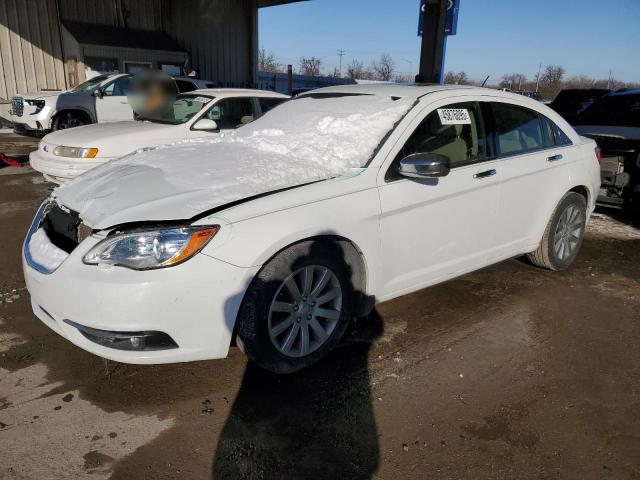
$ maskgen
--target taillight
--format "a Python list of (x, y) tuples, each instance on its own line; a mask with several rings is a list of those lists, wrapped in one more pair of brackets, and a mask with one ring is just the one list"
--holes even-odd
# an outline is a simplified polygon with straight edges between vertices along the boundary
[(602, 151), (600, 147), (598, 146), (595, 147), (595, 152), (596, 158), (599, 163), (601, 163), (602, 157)]

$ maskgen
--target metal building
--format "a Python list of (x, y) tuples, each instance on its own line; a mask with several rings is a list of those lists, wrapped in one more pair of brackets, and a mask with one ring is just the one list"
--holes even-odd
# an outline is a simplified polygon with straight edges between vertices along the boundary
[(147, 67), (160, 68), (174, 75), (194, 68), (200, 77), (211, 80), (221, 86), (252, 86), (257, 82), (258, 8), (297, 2), (302, 0), (0, 0), (0, 121), (8, 116), (10, 98), (17, 93), (67, 89), (83, 81), (89, 70), (131, 72)]

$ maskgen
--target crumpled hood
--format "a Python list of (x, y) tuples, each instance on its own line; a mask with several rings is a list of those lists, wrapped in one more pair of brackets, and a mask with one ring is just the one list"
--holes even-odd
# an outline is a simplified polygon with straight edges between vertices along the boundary
[(303, 97), (280, 106), (251, 124), (215, 139), (188, 140), (116, 159), (89, 171), (55, 190), (53, 195), (59, 203), (79, 213), (84, 223), (93, 228), (100, 229), (131, 222), (189, 219), (211, 209), (253, 196), (341, 175), (365, 165), (383, 138), (412, 106), (413, 101), (382, 96), (354, 96), (319, 100)]
[(62, 145), (76, 147), (94, 147), (99, 149), (98, 157), (116, 157), (128, 154), (139, 148), (174, 142), (185, 136), (185, 125), (172, 125), (140, 121), (124, 121), (118, 122), (86, 125), (70, 129), (60, 130), (49, 134), (43, 138), (44, 142), (54, 145)]

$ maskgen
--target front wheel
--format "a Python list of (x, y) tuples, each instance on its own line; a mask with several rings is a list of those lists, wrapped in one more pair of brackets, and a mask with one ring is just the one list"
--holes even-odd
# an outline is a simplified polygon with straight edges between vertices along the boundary
[(277, 373), (291, 373), (314, 364), (332, 350), (343, 336), (353, 313), (353, 287), (350, 281), (349, 267), (339, 256), (340, 249), (318, 242), (302, 242), (278, 254), (263, 267), (248, 289), (238, 316), (237, 343), (251, 360), (267, 370)]
[(72, 112), (64, 112), (58, 116), (54, 122), (53, 127), (53, 131), (61, 130), (66, 129), (73, 128), (87, 124), (79, 115)]
[(576, 258), (583, 240), (586, 224), (586, 199), (581, 195), (574, 192), (569, 192), (560, 201), (546, 227), (541, 243), (537, 249), (526, 256), (536, 266), (552, 270), (562, 270), (568, 268)]

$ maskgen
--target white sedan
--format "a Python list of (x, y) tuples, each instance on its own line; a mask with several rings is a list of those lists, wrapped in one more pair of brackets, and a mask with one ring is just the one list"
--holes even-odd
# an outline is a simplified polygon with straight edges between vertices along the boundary
[(233, 129), (251, 122), (277, 105), (287, 100), (288, 96), (274, 92), (248, 89), (202, 89), (179, 95), (169, 110), (160, 117), (138, 117), (137, 120), (89, 125), (56, 131), (45, 136), (41, 141), (38, 149), (30, 154), (30, 165), (49, 181), (61, 184), (101, 164), (143, 148), (148, 148), (187, 139), (216, 136), (219, 132)]
[(536, 265), (553, 270), (568, 268), (576, 258), (601, 183), (595, 142), (579, 136), (559, 115), (537, 101), (519, 95), (478, 88), (431, 86), (361, 85), (320, 89), (283, 104), (268, 115), (220, 139), (193, 142), (140, 153), (108, 163), (57, 189), (35, 216), (23, 246), (24, 274), (35, 314), (51, 328), (80, 347), (101, 356), (122, 362), (147, 364), (224, 358), (234, 339), (253, 362), (279, 373), (294, 372), (319, 360), (338, 344), (352, 317), (366, 315), (376, 304), (524, 253)]

